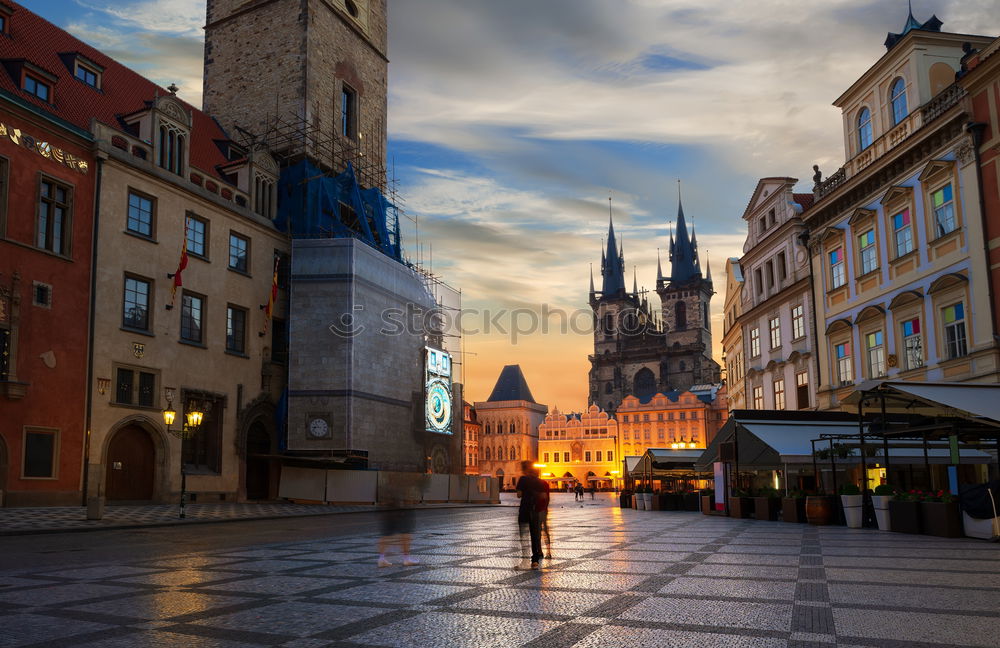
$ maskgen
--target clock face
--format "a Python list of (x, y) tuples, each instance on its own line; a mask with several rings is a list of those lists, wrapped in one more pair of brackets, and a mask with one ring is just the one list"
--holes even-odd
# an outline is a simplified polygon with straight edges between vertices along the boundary
[(428, 384), (426, 400), (426, 417), (429, 430), (437, 432), (450, 433), (450, 428), (452, 416), (452, 403), (450, 390), (444, 381), (436, 380)]
[(329, 424), (323, 419), (319, 418), (315, 418), (310, 421), (308, 428), (309, 434), (314, 438), (323, 438), (329, 435)]

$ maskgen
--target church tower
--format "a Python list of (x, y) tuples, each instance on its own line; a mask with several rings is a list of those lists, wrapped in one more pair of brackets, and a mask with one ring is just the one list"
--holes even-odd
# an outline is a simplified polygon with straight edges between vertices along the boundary
[(716, 383), (720, 378), (720, 366), (711, 358), (712, 344), (710, 313), (710, 302), (714, 292), (710, 269), (703, 276), (698, 252), (696, 233), (689, 235), (682, 204), (679, 196), (676, 238), (672, 232), (669, 245), (670, 277), (664, 277), (659, 269), (655, 288), (661, 300), (661, 309), (666, 346), (669, 353), (668, 369), (674, 389), (686, 389), (695, 384)]
[(362, 186), (385, 188), (385, 166), (387, 95), (387, 0), (207, 0), (204, 60), (204, 110), (218, 119), (233, 140), (242, 140), (241, 134), (279, 154), (308, 159), (321, 169), (340, 173), (351, 162)]

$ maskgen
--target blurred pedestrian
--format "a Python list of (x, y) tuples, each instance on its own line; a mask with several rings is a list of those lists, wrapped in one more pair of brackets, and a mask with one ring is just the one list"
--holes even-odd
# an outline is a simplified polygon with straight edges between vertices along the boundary
[(589, 488), (589, 492), (591, 496), (591, 499), (594, 500), (595, 498), (595, 494), (596, 490), (595, 486), (593, 482), (591, 482)]
[(582, 484), (578, 482), (574, 489), (575, 497), (575, 501), (583, 501), (583, 497), (584, 491)]
[(420, 565), (419, 561), (410, 555), (411, 543), (411, 537), (415, 524), (415, 514), (411, 506), (413, 502), (393, 496), (383, 503), (391, 509), (382, 513), (381, 524), (381, 534), (378, 544), (379, 557), (377, 563), (378, 567), (387, 567), (394, 564), (387, 559), (387, 552), (393, 544), (398, 544), (402, 555), (402, 565), (407, 566)]
[(537, 509), (539, 516), (541, 532), (544, 537), (545, 545), (545, 558), (549, 560), (552, 559), (551, 539), (548, 521), (550, 498), (551, 489), (549, 483), (544, 480), (540, 480), (542, 488), (537, 505)]
[(526, 460), (521, 462), (522, 475), (516, 485), (516, 493), (520, 500), (518, 516), (519, 531), (523, 553), (525, 548), (525, 531), (527, 530), (530, 540), (531, 553), (530, 564), (531, 569), (538, 569), (540, 561), (543, 557), (541, 543), (541, 522), (538, 509), (538, 503), (544, 493), (544, 482), (537, 476), (537, 472), (533, 467), (531, 461)]

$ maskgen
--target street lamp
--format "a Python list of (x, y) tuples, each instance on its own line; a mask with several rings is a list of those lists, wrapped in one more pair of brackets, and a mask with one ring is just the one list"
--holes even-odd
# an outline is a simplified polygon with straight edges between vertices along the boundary
[(162, 413), (167, 432), (181, 440), (182, 444), (180, 456), (181, 478), (181, 490), (179, 518), (183, 520), (186, 516), (185, 512), (186, 502), (186, 473), (183, 455), (183, 440), (191, 438), (199, 429), (203, 421), (205, 410), (210, 407), (210, 403), (201, 403), (193, 399), (188, 400), (185, 406), (185, 423), (179, 430), (171, 427), (176, 419), (176, 413), (172, 405), (173, 389), (167, 389), (167, 406)]

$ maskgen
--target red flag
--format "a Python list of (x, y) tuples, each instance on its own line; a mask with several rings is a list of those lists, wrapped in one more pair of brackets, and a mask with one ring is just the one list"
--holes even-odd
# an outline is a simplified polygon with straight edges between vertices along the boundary
[(267, 333), (269, 323), (272, 317), (274, 305), (278, 294), (278, 273), (280, 257), (276, 255), (274, 261), (274, 265), (271, 289), (267, 304), (260, 306), (264, 311), (265, 318), (262, 331), (258, 335), (262, 337)]
[(182, 285), (182, 272), (187, 266), (188, 262), (187, 239), (187, 217), (185, 220), (184, 235), (182, 241), (182, 250), (177, 269), (175, 272), (166, 276), (173, 279), (171, 290), (171, 298), (170, 302), (166, 307), (168, 310), (173, 308), (175, 301), (176, 292), (178, 287)]

